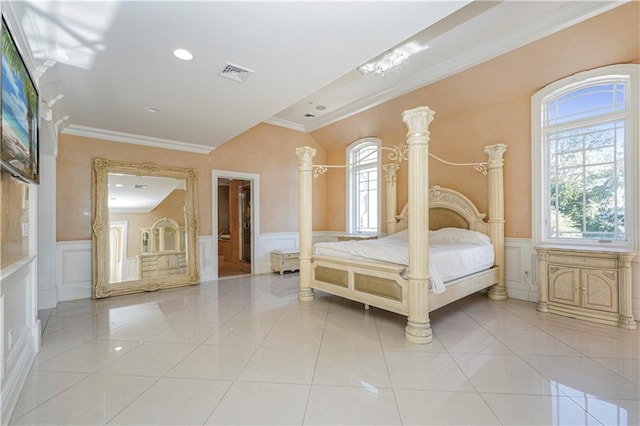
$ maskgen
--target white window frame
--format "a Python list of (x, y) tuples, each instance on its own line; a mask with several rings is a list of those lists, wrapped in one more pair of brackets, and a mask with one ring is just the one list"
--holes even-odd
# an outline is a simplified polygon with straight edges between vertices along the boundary
[(351, 161), (354, 152), (366, 145), (374, 144), (378, 150), (377, 161), (377, 181), (378, 185), (377, 192), (377, 202), (376, 200), (378, 214), (376, 228), (376, 232), (360, 232), (360, 234), (367, 235), (379, 235), (381, 227), (381, 195), (382, 191), (381, 156), (380, 150), (381, 144), (381, 140), (373, 137), (367, 137), (356, 141), (349, 145), (346, 152), (346, 161), (348, 165), (347, 172), (347, 189), (346, 194), (347, 198), (346, 202), (347, 208), (347, 232), (355, 234), (358, 233), (357, 228), (357, 219), (355, 216), (357, 209), (355, 208), (356, 198), (354, 195), (355, 183), (355, 175), (356, 169)]
[[(540, 245), (609, 248), (613, 247), (637, 250), (640, 248), (640, 228), (638, 224), (640, 208), (640, 122), (639, 114), (640, 90), (640, 64), (621, 64), (603, 67), (579, 73), (552, 83), (533, 95), (531, 103), (532, 125), (531, 147), (532, 157), (532, 235), (534, 245)], [(543, 131), (544, 119), (543, 105), (550, 100), (569, 92), (597, 83), (606, 83), (614, 78), (627, 80), (628, 89), (626, 93), (627, 111), (625, 134), (625, 224), (626, 241), (602, 241), (590, 239), (572, 239), (550, 238), (547, 228), (551, 225), (545, 222), (550, 209), (549, 196), (549, 176), (546, 144)]]

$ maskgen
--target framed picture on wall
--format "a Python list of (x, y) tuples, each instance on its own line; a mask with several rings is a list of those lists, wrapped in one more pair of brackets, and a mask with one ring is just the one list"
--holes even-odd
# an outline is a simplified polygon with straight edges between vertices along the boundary
[(1, 167), (20, 180), (31, 183), (39, 183), (39, 97), (37, 89), (6, 22), (3, 16), (1, 37), (2, 43), (2, 70), (1, 110), (2, 115), (0, 161)]

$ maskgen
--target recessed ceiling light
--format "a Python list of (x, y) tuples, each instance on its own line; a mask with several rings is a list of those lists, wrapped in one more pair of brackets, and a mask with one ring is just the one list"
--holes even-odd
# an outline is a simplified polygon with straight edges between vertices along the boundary
[(315, 107), (317, 109), (315, 110), (320, 110), (320, 111), (328, 109), (327, 108), (327, 107), (323, 105), (319, 105)]
[(309, 113), (302, 115), (306, 118), (313, 118), (317, 117), (313, 114)]
[(175, 49), (173, 52), (174, 56), (175, 56), (179, 59), (186, 61), (192, 60), (193, 56), (190, 52), (185, 49)]
[(115, 184), (114, 187), (119, 188), (121, 188), (125, 186), (122, 184)]
[(157, 113), (161, 110), (157, 107), (149, 106), (145, 108), (146, 111), (152, 113)]

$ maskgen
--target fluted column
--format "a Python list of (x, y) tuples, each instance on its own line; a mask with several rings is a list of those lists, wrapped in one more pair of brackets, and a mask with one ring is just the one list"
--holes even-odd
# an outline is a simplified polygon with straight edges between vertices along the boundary
[(626, 329), (636, 329), (636, 323), (634, 320), (632, 306), (632, 262), (635, 257), (635, 253), (618, 254), (619, 280), (619, 327)]
[(488, 215), (489, 235), (493, 243), (495, 251), (495, 265), (499, 267), (498, 274), (498, 283), (490, 288), (488, 296), (492, 299), (497, 300), (503, 300), (507, 298), (507, 294), (504, 277), (504, 184), (503, 171), (504, 161), (503, 156), (507, 149), (507, 146), (503, 144), (494, 145), (485, 147), (485, 152), (488, 156)]
[(420, 107), (403, 112), (402, 118), (408, 129), (407, 138), (409, 157), (408, 175), (409, 223), (409, 261), (408, 284), (408, 319), (404, 334), (410, 342), (424, 344), (432, 341), (432, 332), (429, 318), (428, 295), (429, 290), (428, 259), (428, 226), (429, 222), (428, 201), (428, 189), (429, 185), (428, 164), (429, 125), (433, 119), (434, 113), (427, 107)]
[(397, 213), (397, 172), (399, 168), (399, 164), (395, 163), (387, 164), (382, 166), (385, 173), (386, 193), (386, 231), (389, 235), (395, 233), (395, 230), (397, 221), (396, 217)]
[(300, 265), (300, 284), (298, 297), (300, 301), (312, 301), (314, 297), (313, 291), (310, 287), (311, 279), (312, 230), (312, 170), (313, 166), (312, 159), (316, 153), (316, 149), (309, 147), (296, 148), (296, 154), (299, 159), (299, 235), (300, 253), (299, 257)]

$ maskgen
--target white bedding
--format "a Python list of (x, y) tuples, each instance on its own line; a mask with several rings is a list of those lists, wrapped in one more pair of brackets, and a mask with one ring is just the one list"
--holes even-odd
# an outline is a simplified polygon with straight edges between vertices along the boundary
[[(445, 283), (490, 268), (494, 263), (494, 249), (489, 237), (482, 233), (458, 228), (444, 228), (436, 231), (429, 231), (429, 271), (433, 293), (442, 293), (445, 289)], [(377, 261), (407, 266), (409, 257), (408, 248), (408, 231), (402, 231), (395, 234), (375, 240), (356, 240), (337, 242), (319, 243), (315, 244), (314, 249), (315, 254), (354, 260)]]

